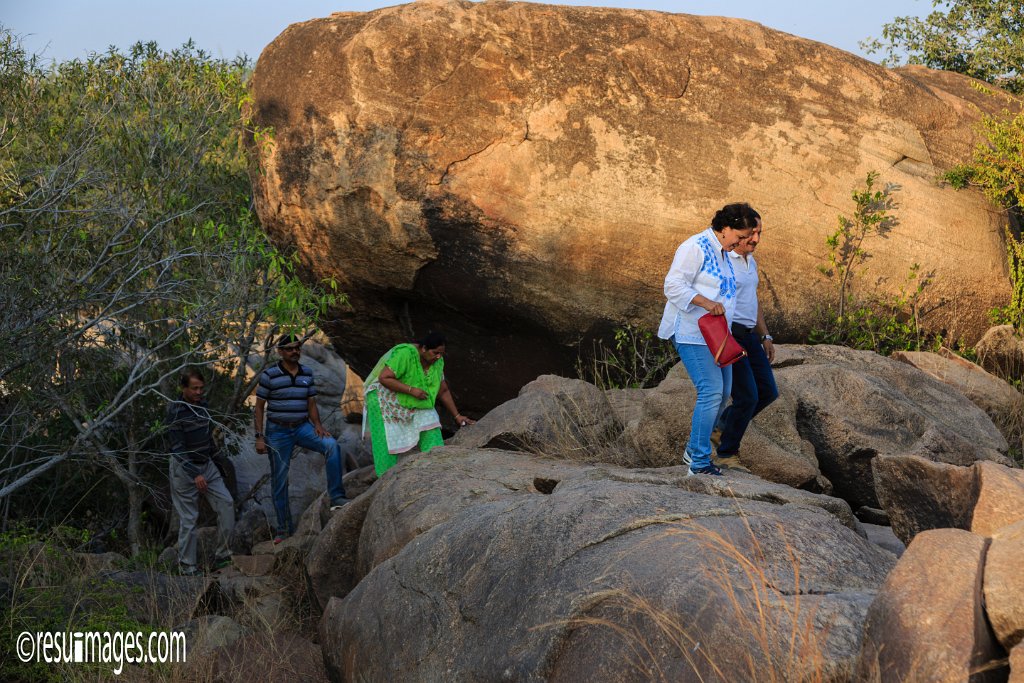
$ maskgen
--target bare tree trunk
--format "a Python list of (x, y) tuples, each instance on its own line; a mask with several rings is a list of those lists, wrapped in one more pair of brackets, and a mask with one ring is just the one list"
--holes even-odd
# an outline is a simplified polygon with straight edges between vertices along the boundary
[(128, 452), (128, 472), (131, 479), (125, 483), (128, 489), (129, 497), (129, 513), (127, 534), (133, 558), (140, 553), (142, 548), (142, 531), (141, 524), (142, 516), (143, 490), (138, 475), (138, 452), (133, 449)]

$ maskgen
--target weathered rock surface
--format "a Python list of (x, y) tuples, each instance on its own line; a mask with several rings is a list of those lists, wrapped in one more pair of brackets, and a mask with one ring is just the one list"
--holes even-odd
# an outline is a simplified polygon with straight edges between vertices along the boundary
[(974, 347), (978, 356), (980, 365), (985, 369), (1001, 377), (1009, 377), (1020, 376), (1024, 368), (1024, 341), (1020, 338), (1012, 325), (1000, 325), (988, 329)]
[(1024, 522), (1019, 522), (995, 532), (987, 551), (984, 574), (984, 595), (986, 613), (998, 640), (1009, 652), (1024, 640), (1024, 574), (1021, 570), (1024, 559)]
[[(706, 679), (743, 680), (771, 665), (797, 680), (817, 666), (824, 680), (846, 680), (860, 644), (860, 626), (873, 594), (896, 559), (862, 537), (846, 503), (730, 471), (724, 479), (687, 475), (682, 468), (643, 470), (542, 459), (522, 453), (448, 446), (400, 463), (375, 485), (362, 527), (355, 567), (359, 583), (343, 598), (329, 598), (320, 627), (327, 669), (333, 680), (391, 680), (412, 677), (425, 680), (648, 680), (655, 666), (670, 680), (684, 680), (698, 671)], [(816, 660), (785, 661), (791, 635), (798, 649), (814, 647), (822, 653)], [(331, 520), (324, 532), (345, 539), (352, 509)], [(759, 626), (755, 601), (761, 605), (767, 641), (754, 642)], [(652, 657), (635, 656), (642, 641)], [(670, 617), (659, 628), (654, 614)], [(401, 637), (404, 647), (387, 647)], [(334, 542), (337, 554), (346, 544)]]
[(360, 534), (374, 494), (368, 491), (333, 515), (318, 536), (304, 564), (312, 595), (321, 611), (325, 608), (331, 597), (345, 597), (361, 578), (357, 575), (356, 564)]
[(1010, 664), (1010, 675), (1007, 683), (1024, 683), (1024, 642), (1013, 648), (1010, 654), (1009, 660)]
[(979, 461), (968, 467), (931, 462), (918, 456), (881, 456), (872, 462), (875, 485), (881, 502), (887, 513), (894, 532), (906, 544), (918, 533), (928, 529), (955, 528), (969, 530), (981, 536), (991, 536), (999, 530), (1024, 519), (1024, 471), (985, 461)]
[(461, 429), (449, 443), (462, 446), (521, 450), (573, 460), (589, 461), (626, 460), (620, 464), (631, 464), (634, 459), (628, 450), (608, 448), (622, 431), (622, 426), (604, 392), (591, 383), (546, 374), (524, 386), (517, 397), (491, 410), (474, 425)]
[(980, 366), (960, 357), (947, 349), (943, 349), (941, 353), (902, 351), (894, 352), (891, 357), (914, 366), (938, 380), (954, 387), (982, 409), (992, 418), (997, 421), (1010, 413), (1024, 411), (1024, 399), (1020, 392), (1003, 380), (991, 374)]
[[(628, 321), (651, 327), (664, 304), (660, 286), (677, 244), (707, 224), (716, 209), (730, 201), (749, 200), (765, 215), (768, 236), (759, 253), (768, 316), (775, 332), (805, 331), (825, 281), (815, 268), (826, 261), (825, 241), (838, 213), (852, 211), (849, 195), (870, 170), (882, 170), (880, 181), (898, 184), (898, 226), (870, 245), (872, 275), (895, 290), (914, 260), (935, 272), (925, 303), (945, 302), (926, 321), (973, 343), (987, 327), (986, 311), (1008, 298), (1000, 216), (979, 193), (943, 187), (934, 181), (941, 172), (971, 157), (979, 116), (1004, 104), (973, 89), (971, 78), (916, 67), (887, 69), (837, 49), (741, 20), (616, 9), (434, 0), (360, 13), (341, 13), (289, 27), (262, 52), (252, 79), (255, 123), (274, 128), (273, 145), (253, 144), (261, 166), (252, 176), (260, 221), (277, 241), (298, 248), (307, 278), (335, 277), (353, 303), (328, 330), (357, 372), (365, 373), (390, 343), (439, 325), (450, 334), (448, 374), (464, 410), (491, 408), (543, 372), (571, 373), (578, 340)], [(757, 90), (759, 107), (741, 106)]]
[(923, 532), (915, 538), (888, 577), (871, 606), (865, 626), (863, 647), (856, 680), (960, 682), (967, 681), (1005, 680), (1005, 670), (993, 670), (983, 674), (974, 673), (1002, 655), (999, 646), (986, 623), (982, 607), (981, 584), (986, 540), (963, 530), (941, 529)]
[(986, 414), (958, 391), (942, 383), (911, 366), (867, 351), (858, 351), (842, 347), (824, 345), (787, 347), (784, 359), (787, 365), (776, 372), (781, 394), (792, 396), (797, 405), (796, 425), (801, 437), (810, 441), (822, 473), (831, 481), (836, 493), (855, 506), (879, 507), (872, 472), (872, 460), (879, 455), (915, 454), (937, 462), (968, 466), (980, 458), (1010, 465), (1004, 454), (1009, 445)]
[(933, 462), (918, 456), (879, 456), (872, 461), (872, 475), (881, 505), (887, 512), (893, 532), (903, 543), (908, 544), (920, 532), (931, 529), (949, 528), (970, 529), (973, 510), (978, 496), (977, 469)]
[(1024, 471), (1017, 469), (1011, 469), (992, 463), (980, 462), (975, 465), (979, 482), (977, 499), (971, 517), (970, 530), (977, 534), (988, 536), (1000, 529), (1024, 519)]
[(863, 522), (862, 526), (871, 542), (893, 553), (896, 557), (900, 557), (906, 551), (906, 546), (895, 534), (890, 526), (881, 526)]
[(188, 647), (188, 652), (198, 658), (208, 657), (214, 649), (229, 645), (245, 635), (246, 630), (234, 620), (226, 616), (220, 615), (206, 615), (190, 621), (177, 630), (185, 631)]

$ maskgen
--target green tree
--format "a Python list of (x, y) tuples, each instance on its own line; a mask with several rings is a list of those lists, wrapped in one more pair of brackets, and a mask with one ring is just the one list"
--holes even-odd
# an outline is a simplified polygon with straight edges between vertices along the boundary
[(262, 233), (252, 211), (243, 136), (248, 132), (240, 114), (246, 101), (247, 61), (213, 60), (190, 43), (168, 53), (149, 43), (46, 67), (0, 26), (0, 381), (0, 502), (20, 492), (26, 504), (53, 490), (55, 472), (62, 467), (72, 472), (64, 486), (73, 485), (77, 471), (112, 474), (127, 492), (130, 511), (127, 528), (133, 551), (139, 549), (144, 478), (141, 471), (148, 461), (167, 463), (159, 436), (164, 403), (176, 390), (176, 377), (186, 366), (205, 366), (224, 378), (213, 409), (228, 430), (248, 390), (244, 363), (270, 325), (300, 326), (342, 300), (332, 288), (309, 289), (297, 281), (295, 260), (277, 252)]
[(869, 39), (860, 43), (869, 53), (884, 52), (884, 63), (890, 65), (906, 62), (965, 74), (994, 84), (1015, 93), (1024, 93), (1024, 4), (1017, 0), (933, 0), (934, 11), (924, 19), (913, 17), (898, 17), (883, 26), (882, 39)]

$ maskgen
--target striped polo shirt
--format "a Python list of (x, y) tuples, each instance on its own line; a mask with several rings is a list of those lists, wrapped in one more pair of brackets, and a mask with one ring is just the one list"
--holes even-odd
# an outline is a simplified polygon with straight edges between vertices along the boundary
[(297, 422), (308, 418), (308, 399), (317, 395), (313, 373), (308, 367), (300, 364), (298, 371), (294, 377), (285, 370), (281, 362), (267, 368), (261, 374), (256, 392), (256, 396), (267, 401), (267, 416), (270, 420), (282, 422)]

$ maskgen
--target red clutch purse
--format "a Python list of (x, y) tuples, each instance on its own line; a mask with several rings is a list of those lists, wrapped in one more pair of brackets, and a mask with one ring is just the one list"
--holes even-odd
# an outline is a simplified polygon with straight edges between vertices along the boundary
[(698, 325), (704, 339), (715, 360), (716, 365), (721, 368), (732, 364), (747, 355), (745, 350), (732, 335), (728, 327), (726, 316), (708, 313), (698, 318)]

